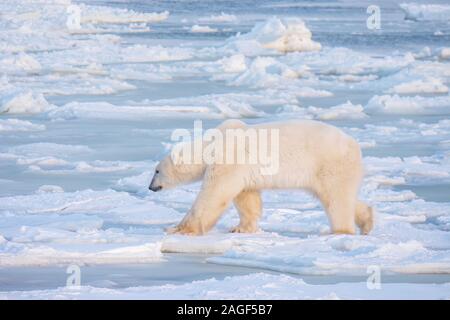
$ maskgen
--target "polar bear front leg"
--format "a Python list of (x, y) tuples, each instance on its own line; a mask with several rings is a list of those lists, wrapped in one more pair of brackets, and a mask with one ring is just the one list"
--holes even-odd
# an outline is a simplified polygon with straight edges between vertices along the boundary
[(225, 210), (236, 196), (242, 189), (242, 182), (237, 173), (233, 172), (228, 173), (225, 168), (207, 168), (201, 190), (188, 214), (183, 219), (178, 226), (168, 231), (170, 233), (177, 233), (193, 235), (200, 235), (205, 233), (212, 228)]
[(234, 204), (238, 210), (240, 218), (240, 222), (238, 226), (235, 227), (230, 230), (231, 232), (240, 233), (253, 233), (258, 231), (258, 221), (261, 215), (262, 211), (262, 204), (261, 195), (259, 191), (243, 191), (238, 194), (234, 200)]

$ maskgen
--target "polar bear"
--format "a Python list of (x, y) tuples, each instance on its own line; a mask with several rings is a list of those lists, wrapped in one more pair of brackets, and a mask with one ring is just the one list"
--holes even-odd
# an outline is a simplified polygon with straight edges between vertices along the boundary
[[(180, 153), (178, 149), (178, 158), (172, 153), (164, 158), (156, 167), (149, 189), (155, 192), (184, 184), (202, 180), (201, 189), (191, 209), (177, 226), (168, 230), (169, 233), (177, 233), (193, 235), (201, 235), (211, 229), (229, 205), (234, 202), (240, 217), (239, 225), (230, 231), (235, 232), (249, 233), (258, 231), (258, 220), (262, 213), (261, 191), (268, 189), (303, 189), (316, 196), (322, 204), (327, 214), (333, 233), (355, 234), (355, 222), (362, 234), (368, 234), (373, 226), (373, 209), (356, 197), (363, 177), (363, 168), (360, 147), (354, 139), (335, 127), (321, 122), (309, 120), (293, 120), (249, 125), (239, 120), (227, 120), (217, 127), (218, 132), (225, 135), (230, 130), (275, 132), (279, 140), (270, 139), (268, 149), (277, 150), (278, 164), (272, 172), (264, 172), (262, 162), (241, 162), (207, 161), (201, 156), (197, 162), (192, 161), (184, 162), (179, 159)], [(216, 144), (217, 150), (225, 152), (232, 150), (238, 152), (237, 143), (231, 144), (228, 139)], [(263, 144), (259, 145), (247, 138), (241, 151), (249, 155), (250, 149), (256, 145), (262, 148)], [(185, 143), (196, 158), (198, 152), (192, 146), (196, 140)], [(202, 147), (207, 143), (205, 137), (200, 137)]]

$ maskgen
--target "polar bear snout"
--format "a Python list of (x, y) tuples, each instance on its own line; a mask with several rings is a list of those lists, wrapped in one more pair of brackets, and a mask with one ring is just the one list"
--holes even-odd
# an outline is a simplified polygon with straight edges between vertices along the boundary
[(150, 190), (154, 192), (160, 191), (162, 188), (162, 186), (157, 186), (155, 187), (151, 185), (149, 186), (149, 190)]
[(160, 191), (163, 187), (160, 185), (155, 181), (156, 175), (152, 178), (149, 188), (149, 190), (150, 190), (154, 192)]

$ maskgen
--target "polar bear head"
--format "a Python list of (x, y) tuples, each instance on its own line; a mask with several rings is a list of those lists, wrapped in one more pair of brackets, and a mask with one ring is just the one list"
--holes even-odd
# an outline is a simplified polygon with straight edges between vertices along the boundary
[(191, 183), (200, 180), (203, 176), (205, 166), (201, 164), (193, 164), (175, 163), (172, 156), (168, 155), (162, 160), (158, 164), (155, 169), (154, 174), (149, 187), (149, 190), (156, 192), (165, 189), (169, 189), (175, 187), (179, 185)]

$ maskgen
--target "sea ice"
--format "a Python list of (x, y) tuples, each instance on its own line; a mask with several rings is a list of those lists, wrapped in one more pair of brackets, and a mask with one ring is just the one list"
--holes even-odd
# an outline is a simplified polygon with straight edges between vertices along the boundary
[(35, 124), (29, 121), (10, 118), (11, 119), (0, 119), (0, 132), (20, 132), (37, 131), (41, 131), (46, 129), (46, 126), (44, 125), (39, 124)]
[(198, 19), (199, 22), (210, 23), (224, 23), (235, 22), (237, 21), (237, 17), (236, 16), (231, 14), (227, 14), (223, 12), (220, 13), (222, 14), (216, 15), (212, 15), (208, 17), (202, 17)]
[(193, 25), (190, 30), (191, 32), (196, 33), (213, 33), (218, 31), (218, 29), (210, 27), (211, 26), (203, 25)]
[(227, 277), (222, 280), (213, 278), (179, 285), (164, 285), (148, 287), (132, 287), (123, 289), (113, 288), (102, 288), (90, 286), (72, 287), (64, 287), (48, 290), (0, 292), (0, 299), (132, 299), (231, 299), (235, 300), (258, 299), (267, 300), (290, 299), (327, 299), (331, 300), (344, 299), (448, 299), (449, 284), (429, 284), (383, 283), (380, 290), (370, 290), (366, 282), (346, 283), (315, 285), (309, 284), (301, 279), (287, 275), (276, 275), (264, 273), (256, 273), (248, 275)]
[(46, 111), (50, 110), (55, 107), (48, 103), (44, 96), (41, 94), (34, 94), (31, 90), (21, 91), (14, 90), (14, 91), (3, 93), (0, 99), (0, 113), (37, 113)]
[(450, 20), (450, 5), (432, 4), (428, 4), (406, 3), (402, 3), (398, 5), (405, 13), (405, 19), (421, 21), (422, 20)]
[(321, 45), (311, 39), (312, 35), (310, 31), (302, 20), (297, 18), (289, 18), (279, 19), (274, 17), (262, 23), (257, 24), (249, 33), (236, 36), (228, 39), (226, 47), (235, 48), (240, 52), (247, 55), (257, 55), (271, 49), (283, 53), (297, 51), (317, 51), (321, 49)]
[(411, 114), (430, 115), (436, 114), (444, 115), (449, 114), (450, 96), (427, 97), (417, 96), (411, 97), (395, 95), (384, 95), (380, 96), (376, 95), (370, 99), (365, 108), (368, 112), (392, 114)]

